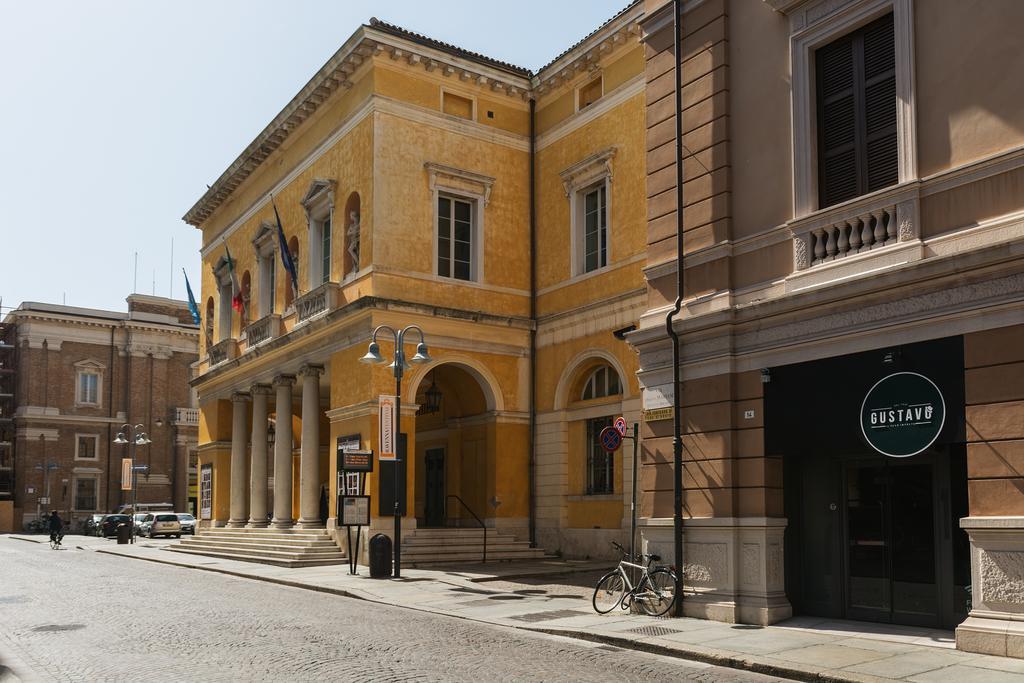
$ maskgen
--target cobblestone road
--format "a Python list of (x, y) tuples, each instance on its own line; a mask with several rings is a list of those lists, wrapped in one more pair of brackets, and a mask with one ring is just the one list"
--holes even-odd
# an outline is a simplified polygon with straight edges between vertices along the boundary
[(42, 679), (85, 681), (255, 680), (466, 681), (510, 680), (637, 681), (697, 680), (702, 681), (769, 681), (764, 676), (536, 634), (211, 573), (144, 562), (74, 549), (53, 552), (46, 546), (0, 537), (0, 659), (13, 655)]

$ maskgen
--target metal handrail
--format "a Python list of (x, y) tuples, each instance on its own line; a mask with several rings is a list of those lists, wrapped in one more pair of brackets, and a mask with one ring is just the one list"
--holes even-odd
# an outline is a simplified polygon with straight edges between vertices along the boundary
[(486, 563), (487, 545), (487, 528), (479, 516), (456, 494), (450, 494), (446, 496), (446, 500), (453, 498), (457, 500), (465, 509), (468, 512), (473, 516), (483, 531), (483, 552), (482, 563)]

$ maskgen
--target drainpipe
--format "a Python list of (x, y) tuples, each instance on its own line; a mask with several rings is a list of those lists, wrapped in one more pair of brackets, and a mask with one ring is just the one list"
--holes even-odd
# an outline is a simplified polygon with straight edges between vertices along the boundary
[(684, 245), (683, 206), (682, 102), (681, 91), (681, 23), (680, 18), (681, 0), (673, 0), (673, 45), (675, 64), (675, 124), (676, 172), (677, 294), (673, 308), (666, 317), (666, 331), (672, 342), (673, 384), (673, 454), (674, 476), (674, 561), (676, 576), (675, 596), (675, 616), (683, 617), (682, 601), (683, 597), (682, 503), (682, 468), (680, 350), (679, 336), (674, 327), (674, 319), (680, 313), (684, 287), (683, 250)]
[(535, 130), (535, 99), (531, 98), (529, 102), (529, 137), (530, 141), (529, 160), (529, 193), (530, 267), (530, 314), (529, 349), (530, 371), (529, 396), (529, 462), (528, 466), (529, 488), (529, 537), (530, 547), (537, 547), (536, 530), (536, 466), (535, 462), (536, 420), (536, 280), (536, 190), (535, 163), (536, 159)]

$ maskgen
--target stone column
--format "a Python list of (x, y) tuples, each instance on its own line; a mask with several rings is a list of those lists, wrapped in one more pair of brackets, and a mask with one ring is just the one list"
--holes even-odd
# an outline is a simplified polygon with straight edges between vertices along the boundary
[(293, 525), (292, 512), (292, 387), (296, 378), (292, 375), (279, 375), (273, 382), (276, 392), (276, 412), (274, 462), (274, 512), (271, 526), (278, 528), (287, 528)]
[(226, 526), (233, 528), (244, 527), (247, 521), (247, 508), (246, 475), (247, 471), (246, 462), (247, 431), (246, 426), (248, 393), (236, 392), (231, 397), (233, 410), (232, 417), (231, 462), (230, 497), (230, 518)]
[(322, 528), (319, 512), (320, 489), (319, 472), (319, 421), (320, 417), (319, 378), (324, 369), (321, 365), (305, 364), (298, 373), (302, 378), (302, 433), (300, 459), (300, 518), (297, 525), (301, 528)]
[(250, 515), (248, 526), (254, 528), (268, 527), (267, 512), (267, 494), (268, 490), (267, 463), (267, 431), (268, 396), (274, 391), (270, 385), (258, 384), (251, 388), (253, 402), (251, 443), (250, 492)]

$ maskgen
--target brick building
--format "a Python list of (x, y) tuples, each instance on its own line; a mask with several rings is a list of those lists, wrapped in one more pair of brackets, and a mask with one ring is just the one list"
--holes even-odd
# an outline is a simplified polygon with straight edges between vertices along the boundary
[(7, 484), (0, 490), (0, 530), (21, 528), (49, 509), (56, 509), (77, 529), (90, 514), (114, 511), (126, 501), (120, 486), (121, 458), (129, 456), (128, 447), (113, 443), (123, 423), (142, 424), (152, 443), (137, 447), (137, 462), (151, 469), (138, 475), (139, 503), (172, 503), (177, 511), (187, 509), (190, 485), (195, 485), (191, 462), (196, 446), (198, 418), (188, 381), (197, 356), (198, 332), (184, 301), (135, 294), (127, 297), (128, 313), (26, 302), (4, 318), (4, 380), (0, 447)]

